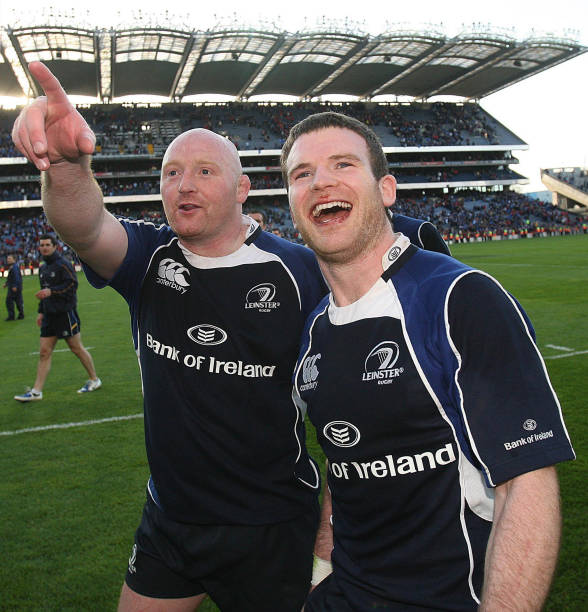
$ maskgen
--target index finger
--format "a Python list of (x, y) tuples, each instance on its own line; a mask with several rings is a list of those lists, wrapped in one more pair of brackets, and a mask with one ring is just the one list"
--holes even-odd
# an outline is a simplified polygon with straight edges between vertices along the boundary
[(46, 94), (48, 102), (69, 102), (67, 95), (56, 76), (42, 63), (37, 61), (29, 63), (29, 70)]

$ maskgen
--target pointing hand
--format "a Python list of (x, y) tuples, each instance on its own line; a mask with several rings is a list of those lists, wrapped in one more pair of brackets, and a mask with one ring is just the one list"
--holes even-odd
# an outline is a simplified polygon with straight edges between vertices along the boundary
[(31, 73), (43, 89), (46, 95), (38, 98), (24, 108), (16, 119), (12, 132), (12, 137), (16, 147), (41, 171), (48, 170), (51, 164), (57, 164), (64, 161), (74, 162), (83, 156), (93, 154), (96, 137), (84, 119), (71, 103), (59, 81), (45, 65), (39, 62), (32, 62), (29, 67)]

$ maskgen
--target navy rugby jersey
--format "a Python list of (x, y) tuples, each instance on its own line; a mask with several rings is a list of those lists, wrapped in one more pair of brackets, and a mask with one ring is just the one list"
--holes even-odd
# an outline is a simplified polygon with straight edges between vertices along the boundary
[(493, 487), (518, 475), (574, 457), (559, 406), (526, 316), (518, 305), (494, 279), (447, 256), (418, 249), (401, 235), (383, 257), (383, 274), (366, 295), (351, 305), (339, 308), (326, 296), (308, 320), (296, 373), (294, 397), (302, 410), (307, 409), (323, 451), (329, 460), (328, 481), (333, 500), (333, 578), (354, 610), (402, 610), (413, 609), (476, 610), (480, 595), (485, 551), (493, 517)]
[(447, 255), (451, 255), (450, 250), (448, 246), (434, 224), (430, 222), (405, 216), (397, 213), (392, 213), (388, 208), (388, 213), (395, 232), (401, 233), (408, 237), (411, 243), (423, 249), (443, 253)]
[[(151, 471), (149, 490), (156, 503), (174, 520), (202, 524), (267, 524), (287, 520), (303, 513), (318, 495), (319, 477), (316, 467), (306, 452), (303, 418), (291, 401), (291, 381), (305, 319), (327, 291), (312, 251), (262, 231), (252, 220), (245, 244), (232, 254), (215, 259), (196, 255), (181, 246), (170, 227), (121, 219), (129, 238), (128, 255), (110, 284), (129, 302), (133, 335), (140, 366), (144, 398), (146, 448)], [(97, 287), (106, 284), (88, 269), (89, 280)]]

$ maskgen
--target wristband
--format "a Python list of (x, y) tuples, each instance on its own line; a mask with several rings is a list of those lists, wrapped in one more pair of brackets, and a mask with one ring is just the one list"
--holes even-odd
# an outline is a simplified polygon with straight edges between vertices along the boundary
[(316, 586), (323, 580), (332, 573), (332, 563), (321, 558), (313, 554), (314, 559), (313, 564), (313, 569), (311, 583), (312, 586)]

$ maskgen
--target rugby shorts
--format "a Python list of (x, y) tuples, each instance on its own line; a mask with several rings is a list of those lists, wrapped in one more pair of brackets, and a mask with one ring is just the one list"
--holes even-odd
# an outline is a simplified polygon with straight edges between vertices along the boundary
[(76, 309), (62, 313), (54, 313), (44, 314), (41, 326), (40, 337), (53, 337), (62, 338), (71, 337), (81, 332), (81, 323)]
[(395, 602), (385, 599), (356, 585), (345, 583), (345, 594), (332, 573), (319, 583), (309, 595), (304, 607), (304, 612), (428, 612), (441, 611), (438, 606), (423, 607), (419, 605), (414, 605), (405, 601)]
[(223, 612), (300, 612), (309, 591), (312, 572), (313, 548), (319, 516), (318, 503), (301, 516), (289, 521), (270, 525), (196, 525), (176, 522), (166, 517), (148, 494), (141, 521), (137, 530), (125, 580), (130, 589), (142, 595), (155, 598), (181, 598), (207, 593)]

